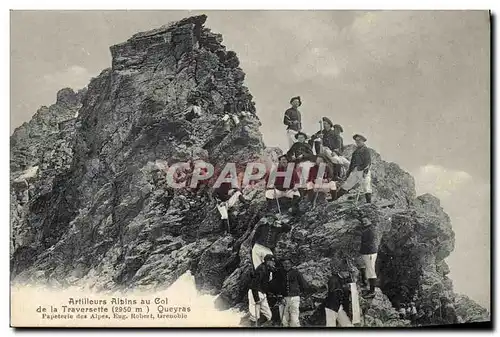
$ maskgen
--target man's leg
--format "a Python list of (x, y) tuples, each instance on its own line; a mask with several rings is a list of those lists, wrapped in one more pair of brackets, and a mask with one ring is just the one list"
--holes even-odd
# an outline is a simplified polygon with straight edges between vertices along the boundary
[(370, 169), (364, 178), (363, 176), (362, 183), (362, 189), (365, 194), (366, 201), (367, 203), (371, 203), (372, 190), (371, 185), (371, 173)]
[(353, 325), (350, 319), (345, 311), (341, 305), (338, 312), (338, 316), (337, 318), (340, 326), (343, 327), (352, 327)]
[(255, 309), (256, 309), (256, 307), (252, 292), (252, 291), (250, 288), (248, 291), (249, 310), (250, 315), (250, 319), (252, 322), (256, 322), (258, 318), (258, 314)]
[(228, 209), (235, 205), (238, 200), (240, 200), (240, 196), (242, 196), (242, 195), (241, 191), (237, 190), (236, 189), (227, 202), (227, 205)]
[(334, 311), (328, 308), (325, 308), (326, 323), (326, 327), (336, 327), (337, 316), (337, 312)]
[(362, 255), (363, 257), (364, 263), (365, 261), (366, 275), (367, 279), (376, 278), (377, 278), (376, 272), (375, 270), (375, 266), (377, 255), (377, 253), (372, 254)]
[(254, 244), (253, 248), (252, 249), (252, 260), (254, 268), (255, 269), (262, 263), (264, 262), (264, 256), (265, 256), (262, 251), (263, 246), (259, 244)]
[(336, 199), (340, 198), (341, 196), (345, 194), (357, 184), (362, 176), (362, 172), (358, 171), (356, 169), (350, 173), (346, 180), (337, 191), (336, 195)]
[(290, 297), (284, 297), (283, 302), (284, 300), (283, 310), (281, 318), (282, 325), (285, 327), (288, 327), (289, 325), (290, 306), (290, 300), (289, 302)]
[(369, 287), (369, 291), (364, 294), (366, 296), (373, 296), (375, 292), (375, 289), (377, 277), (375, 269), (375, 265), (377, 256), (377, 252), (376, 254), (363, 255), (363, 259), (365, 263), (366, 271), (366, 278), (368, 279)]
[(267, 321), (271, 320), (272, 316), (272, 312), (270, 308), (266, 297), (265, 299), (265, 295), (259, 292), (259, 296), (263, 295), (262, 296), (261, 298), (264, 298), (261, 302), (260, 307), (260, 312), (265, 318), (266, 316)]
[(290, 326), (293, 327), (300, 327), (300, 322), (299, 317), (300, 309), (299, 311), (300, 305), (300, 296), (296, 296), (289, 298), (289, 308)]
[(287, 132), (287, 136), (289, 144), (289, 148), (291, 148), (294, 143), (296, 142), (295, 135), (297, 132), (293, 130), (288, 129)]
[(271, 250), (268, 248), (257, 243), (253, 245), (252, 252), (252, 261), (255, 269), (262, 263), (264, 262), (264, 257), (269, 254), (273, 254)]
[(225, 202), (221, 203), (216, 205), (218, 206), (216, 206), (218, 210), (221, 215), (221, 219), (224, 219), (222, 220), (228, 219), (228, 212), (227, 207)]

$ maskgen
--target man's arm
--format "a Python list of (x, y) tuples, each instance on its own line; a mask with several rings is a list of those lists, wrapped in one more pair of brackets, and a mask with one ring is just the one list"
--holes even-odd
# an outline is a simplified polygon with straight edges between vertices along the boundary
[(362, 154), (363, 166), (360, 170), (364, 171), (368, 169), (370, 167), (371, 163), (371, 159), (370, 150), (369, 152), (368, 148), (365, 148)]
[(304, 278), (302, 274), (301, 273), (297, 271), (298, 276), (298, 280), (299, 286), (301, 293), (307, 293), (311, 292), (311, 287)]
[(255, 243), (258, 236), (259, 236), (262, 229), (262, 224), (259, 224), (255, 231), (253, 237), (252, 235), (251, 243), (252, 248)]
[(257, 303), (260, 301), (259, 293), (256, 287), (261, 284), (262, 278), (262, 268), (254, 273), (253, 279), (251, 285), (252, 295), (256, 304)]
[(291, 115), (290, 117), (291, 112), (289, 108), (288, 110), (285, 111), (283, 123), (288, 126), (290, 126), (292, 124)]
[(280, 228), (280, 231), (283, 232), (287, 232), (291, 230), (291, 225), (287, 224), (282, 224)]
[(299, 143), (294, 143), (291, 147), (286, 154), (285, 154), (288, 159), (288, 160), (292, 160), (294, 157), (295, 159), (296, 151), (297, 146), (295, 145)]

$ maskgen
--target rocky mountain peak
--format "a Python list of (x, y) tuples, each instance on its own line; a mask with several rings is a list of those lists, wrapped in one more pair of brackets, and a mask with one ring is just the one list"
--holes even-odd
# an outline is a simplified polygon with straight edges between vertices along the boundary
[[(248, 279), (251, 272), (250, 243), (255, 226), (263, 221), (273, 222), (279, 219), (265, 212), (264, 190), (254, 189), (245, 194), (250, 205), (236, 207), (232, 215), (231, 234), (227, 234), (227, 224), (220, 219), (215, 202), (209, 195), (169, 187), (165, 169), (176, 162), (202, 158), (219, 169), (229, 162), (243, 165), (252, 161), (274, 162), (281, 149), (265, 147), (259, 129), (260, 123), (252, 96), (244, 83), (245, 76), (235, 52), (227, 50), (220, 35), (205, 27), (206, 15), (183, 19), (150, 31), (136, 34), (126, 41), (111, 47), (112, 65), (92, 79), (86, 89), (77, 93), (68, 88), (59, 91), (54, 105), (40, 109), (29, 122), (17, 129), (11, 137), (11, 260), (12, 282), (52, 284), (62, 286), (91, 284), (97, 290), (158, 289), (167, 287), (188, 270), (193, 273), (200, 291), (219, 295), (218, 305), (222, 308), (237, 307), (245, 309)], [(325, 295), (327, 278), (341, 258), (355, 261), (359, 253), (359, 213), (371, 217), (377, 228), (380, 244), (378, 267), (380, 271), (380, 290), (372, 301), (363, 302), (364, 326), (401, 326), (487, 320), (487, 311), (454, 293), (445, 259), (454, 248), (454, 235), (449, 219), (440, 206), (438, 199), (430, 195), (416, 196), (414, 179), (396, 164), (387, 162), (372, 148), (374, 205), (357, 205), (347, 202), (329, 203), (319, 198), (315, 209), (302, 202), (300, 216), (283, 215), (279, 220), (290, 223), (294, 229), (283, 237), (276, 249), (277, 256), (290, 256), (315, 290), (301, 306), (303, 324), (321, 325), (320, 304)], [(419, 316), (410, 320), (399, 317), (397, 309), (413, 301), (418, 302)], [(240, 119), (227, 130), (223, 118), (238, 115)], [(350, 145), (345, 153), (349, 158), (354, 148)]]

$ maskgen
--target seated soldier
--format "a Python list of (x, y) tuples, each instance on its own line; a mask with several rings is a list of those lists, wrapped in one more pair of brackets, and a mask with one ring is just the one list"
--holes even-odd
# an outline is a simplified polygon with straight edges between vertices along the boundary
[(302, 192), (307, 180), (309, 169), (314, 166), (315, 158), (310, 144), (306, 142), (307, 140), (307, 135), (302, 132), (298, 132), (294, 137), (298, 140), (292, 146), (286, 154), (288, 160), (294, 162), (298, 164), (296, 168), (298, 174), (300, 178), (300, 185), (299, 183), (300, 191)]
[(311, 146), (306, 142), (307, 138), (306, 134), (302, 132), (298, 132), (294, 137), (298, 140), (292, 146), (286, 154), (288, 160), (297, 163), (303, 162), (311, 159), (314, 155)]
[[(332, 164), (326, 156), (322, 154), (316, 156), (316, 163), (309, 171), (306, 188), (311, 199), (315, 192), (330, 193), (332, 199), (335, 199), (336, 189), (336, 184), (333, 178), (333, 173)], [(318, 177), (322, 164), (324, 165), (324, 173), (322, 177)]]
[[(289, 184), (285, 186), (286, 177), (282, 176), (276, 176), (273, 182), (268, 181), (267, 189), (265, 195), (268, 205), (268, 210), (273, 203), (275, 199), (286, 197), (287, 198), (292, 199), (292, 208), (288, 211), (294, 212), (298, 203), (300, 196), (298, 189), (299, 178), (296, 171), (293, 168), (291, 175)], [(275, 173), (282, 172), (287, 172), (288, 166), (288, 160), (286, 155), (281, 155), (278, 160), (279, 160), (278, 166)], [(267, 179), (272, 178), (272, 175), (268, 174)]]

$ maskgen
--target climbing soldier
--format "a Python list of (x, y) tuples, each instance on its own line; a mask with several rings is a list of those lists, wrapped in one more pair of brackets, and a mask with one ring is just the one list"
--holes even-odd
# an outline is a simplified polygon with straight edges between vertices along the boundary
[[(273, 219), (269, 219), (268, 217), (264, 217), (259, 222), (251, 241), (252, 243), (252, 262), (255, 269), (264, 261), (264, 257), (269, 254), (273, 254), (272, 250), (275, 248), (281, 234), (290, 231), (291, 227), (289, 224)], [(268, 222), (272, 220), (272, 224)]]
[(359, 183), (365, 195), (366, 201), (367, 203), (371, 203), (371, 196), (372, 192), (371, 185), (371, 174), (370, 170), (371, 164), (371, 159), (370, 150), (366, 147), (365, 143), (367, 139), (361, 135), (357, 134), (352, 137), (356, 143), (356, 150), (353, 152), (349, 168), (347, 174), (347, 179), (337, 192), (336, 199), (347, 193), (355, 186)]
[[(250, 320), (255, 324), (260, 326), (269, 324), (272, 317), (272, 313), (267, 300), (267, 295), (271, 288), (271, 281), (273, 277), (273, 272), (276, 268), (275, 261), (275, 257), (271, 254), (266, 254), (262, 262), (255, 270), (252, 276), (248, 293), (249, 306)], [(263, 317), (260, 317), (262, 313)]]
[(361, 216), (359, 220), (362, 228), (360, 253), (363, 261), (363, 267), (360, 268), (362, 279), (362, 283), (364, 286), (368, 282), (370, 289), (362, 294), (364, 298), (373, 298), (375, 295), (375, 289), (377, 278), (375, 267), (378, 250), (378, 244), (375, 230), (375, 226), (368, 216)]
[(294, 137), (296, 133), (302, 130), (301, 119), (301, 114), (298, 108), (301, 104), (301, 100), (300, 96), (291, 97), (290, 101), (291, 107), (285, 111), (283, 123), (287, 126), (287, 136), (289, 143), (289, 148), (291, 148), (295, 141), (295, 137)]
[(230, 131), (240, 123), (240, 120), (237, 113), (235, 111), (234, 104), (228, 103), (225, 106), (225, 113), (223, 117), (222, 116), (222, 120), (224, 124), (224, 128), (225, 132), (229, 133)]
[[(299, 177), (295, 170), (292, 167), (292, 171), (289, 183), (287, 185), (287, 180), (285, 176), (276, 176), (274, 180), (274, 184), (271, 182), (268, 183), (268, 188), (265, 193), (265, 195), (267, 202), (267, 210), (271, 209), (274, 203), (279, 203), (279, 199), (285, 197), (292, 200), (290, 212), (295, 212), (299, 201), (300, 195), (297, 185), (300, 181)], [(288, 168), (288, 160), (286, 155), (282, 155), (277, 159), (279, 160), (277, 168), (275, 173), (282, 173), (287, 172)], [(271, 179), (273, 175), (268, 174), (269, 179)], [(282, 211), (279, 209), (280, 213)]]
[(233, 187), (231, 182), (223, 182), (219, 187), (214, 189), (213, 195), (218, 201), (217, 208), (221, 216), (221, 220), (227, 220), (228, 224), (228, 232), (230, 232), (228, 210), (234, 206), (238, 201), (244, 204), (248, 204), (249, 201), (245, 198), (238, 187)]
[(292, 268), (292, 263), (290, 259), (286, 258), (282, 260), (283, 268), (277, 277), (278, 289), (278, 294), (283, 295), (283, 301), (279, 308), (282, 324), (285, 327), (299, 327), (300, 323), (299, 318), (300, 296), (310, 292), (310, 287), (300, 272), (294, 268)]
[(202, 113), (201, 103), (201, 99), (199, 97), (195, 97), (190, 99), (190, 101), (191, 105), (185, 110), (185, 119), (190, 122), (195, 119), (201, 117)]

